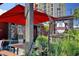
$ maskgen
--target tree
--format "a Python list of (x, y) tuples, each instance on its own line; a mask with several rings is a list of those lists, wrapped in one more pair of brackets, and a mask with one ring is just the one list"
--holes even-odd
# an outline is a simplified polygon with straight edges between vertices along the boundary
[(74, 11), (74, 16), (75, 18), (79, 18), (79, 8), (76, 8)]

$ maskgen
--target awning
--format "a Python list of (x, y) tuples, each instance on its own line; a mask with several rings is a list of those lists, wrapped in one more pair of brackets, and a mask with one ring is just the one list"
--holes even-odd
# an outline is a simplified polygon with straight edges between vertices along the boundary
[(39, 24), (40, 23), (47, 22), (49, 20), (48, 15), (47, 15), (44, 13), (39, 12), (35, 10), (34, 13), (34, 24)]
[[(27, 21), (25, 18), (24, 14), (25, 10), (24, 6), (18, 5), (15, 6), (15, 7), (5, 13), (0, 16), (0, 22), (5, 22), (18, 24), (25, 25)], [(39, 24), (40, 23), (49, 21), (49, 18), (47, 14), (39, 12), (35, 10), (34, 11), (34, 22), (32, 23), (37, 24)], [(52, 19), (55, 19), (53, 16)]]
[(19, 15), (12, 16), (1, 18), (0, 17), (0, 22), (4, 22), (17, 24), (24, 25), (26, 24), (25, 18), (23, 14), (19, 14)]
[(16, 6), (10, 10), (0, 16), (0, 22), (2, 22), (12, 23), (24, 25), (26, 24), (26, 22), (24, 14), (24, 7), (20, 5), (18, 5)]

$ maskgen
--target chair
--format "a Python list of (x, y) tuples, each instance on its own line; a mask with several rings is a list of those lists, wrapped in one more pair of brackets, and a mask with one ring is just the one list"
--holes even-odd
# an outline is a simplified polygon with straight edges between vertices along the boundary
[(9, 50), (8, 46), (9, 44), (9, 42), (7, 41), (3, 41), (2, 44), (2, 49), (5, 50)]

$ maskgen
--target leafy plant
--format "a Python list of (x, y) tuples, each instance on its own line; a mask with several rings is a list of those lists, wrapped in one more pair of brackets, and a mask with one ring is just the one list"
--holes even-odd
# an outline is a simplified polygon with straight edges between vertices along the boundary
[(43, 36), (38, 36), (35, 43), (35, 47), (38, 49), (36, 51), (34, 48), (33, 53), (35, 55), (47, 55), (47, 48), (48, 38), (49, 37), (45, 36), (41, 35)]
[[(57, 38), (54, 39), (56, 40), (51, 43), (50, 44), (50, 51), (49, 51), (48, 50), (48, 37), (47, 36), (43, 36), (42, 34), (42, 36), (38, 36), (38, 38), (37, 38), (35, 43), (35, 47), (37, 47), (37, 49), (33, 51), (33, 54), (38, 56), (39, 54), (40, 56), (45, 54), (46, 56), (48, 52), (51, 54), (48, 54), (49, 55), (53, 56), (51, 55), (55, 56), (57, 55), (58, 56), (66, 56), (64, 55), (68, 56), (72, 56), (77, 55), (75, 56), (79, 55), (79, 30), (73, 29), (71, 30), (69, 30), (64, 33), (62, 38), (57, 39)], [(42, 54), (42, 53), (43, 53), (44, 54)]]
[[(63, 39), (60, 44), (61, 44), (61, 48), (63, 49), (61, 50), (62, 54), (59, 55), (63, 55), (64, 54), (64, 55), (71, 55), (72, 56), (72, 55), (76, 55), (76, 53), (79, 53), (79, 50), (78, 49), (79, 49), (79, 45), (78, 44), (79, 44), (78, 40), (79, 40), (79, 31), (75, 29), (72, 30), (68, 30), (68, 32), (65, 33), (69, 35), (63, 38)], [(63, 50), (63, 51), (62, 51)]]
[(35, 46), (44, 48), (47, 47), (48, 39), (48, 37), (41, 35), (43, 36), (38, 36), (36, 40), (36, 45)]
[(74, 16), (75, 18), (79, 18), (79, 8), (76, 8), (74, 11)]
[[(63, 34), (63, 38), (62, 38), (57, 41), (53, 43), (55, 44), (52, 43), (51, 47), (52, 49), (51, 48), (52, 55), (65, 56), (65, 55), (68, 56), (79, 55), (79, 31), (75, 29), (71, 30), (69, 30)], [(55, 40), (57, 40), (56, 38)]]

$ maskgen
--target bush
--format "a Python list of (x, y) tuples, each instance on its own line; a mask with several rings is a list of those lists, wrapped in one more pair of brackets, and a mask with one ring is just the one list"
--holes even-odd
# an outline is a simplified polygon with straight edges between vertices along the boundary
[(47, 47), (48, 39), (48, 38), (49, 37), (45, 36), (41, 35), (43, 36), (38, 36), (36, 40), (35, 46), (44, 48)]
[[(52, 43), (51, 47), (51, 51), (49, 51), (53, 54), (52, 55), (65, 56), (65, 55), (68, 56), (79, 55), (79, 31), (74, 29), (72, 30), (68, 30), (68, 31), (64, 33), (63, 38), (58, 40), (59, 41), (57, 41), (53, 43)], [(69, 35), (64, 35), (67, 34)], [(57, 40), (56, 38), (55, 40)]]
[[(58, 39), (60, 40), (54, 39), (58, 41), (54, 41), (53, 43), (50, 43), (50, 51), (46, 50), (48, 49), (48, 37), (46, 36), (38, 36), (38, 38), (36, 40), (35, 45), (37, 48), (38, 49), (33, 51), (34, 53), (34, 55), (41, 55), (39, 56), (44, 55), (48, 55), (48, 51), (50, 56), (51, 55), (56, 56), (54, 55), (61, 56), (73, 56), (77, 55), (75, 56), (79, 55), (79, 31), (77, 30), (73, 30), (75, 29), (71, 30), (68, 30), (68, 31), (64, 33), (63, 38)], [(67, 35), (64, 34), (69, 34)]]
[(47, 55), (47, 49), (48, 37), (46, 36), (41, 35), (43, 36), (38, 36), (35, 43), (35, 47), (38, 49), (36, 51), (34, 48), (33, 53), (35, 55), (41, 55), (39, 56), (43, 55)]

